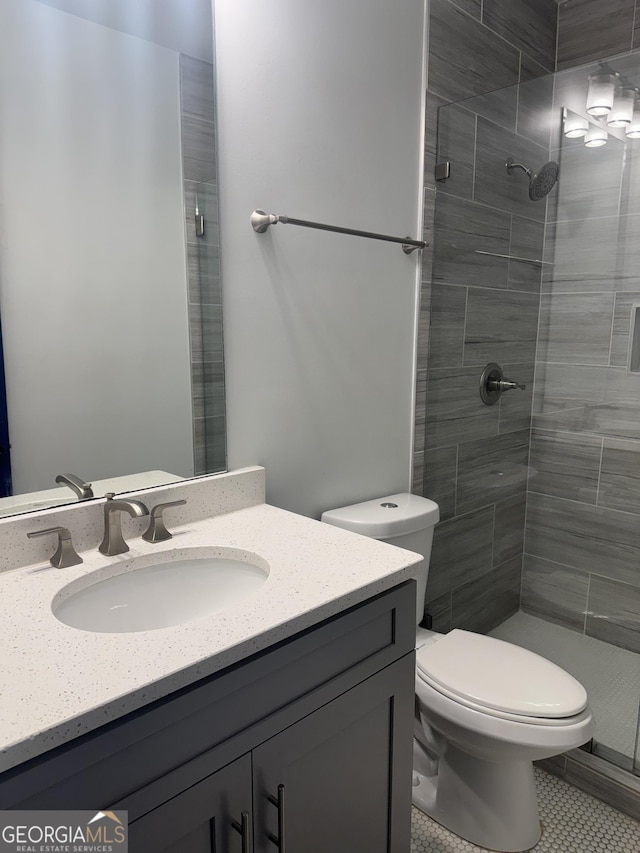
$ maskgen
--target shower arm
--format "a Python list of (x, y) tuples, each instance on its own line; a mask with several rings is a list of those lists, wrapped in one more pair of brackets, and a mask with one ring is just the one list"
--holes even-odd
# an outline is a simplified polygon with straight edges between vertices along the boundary
[(512, 158), (508, 158), (505, 164), (508, 173), (510, 174), (515, 169), (520, 169), (525, 172), (525, 173), (530, 179), (532, 175), (532, 170), (523, 165), (524, 164), (515, 163)]

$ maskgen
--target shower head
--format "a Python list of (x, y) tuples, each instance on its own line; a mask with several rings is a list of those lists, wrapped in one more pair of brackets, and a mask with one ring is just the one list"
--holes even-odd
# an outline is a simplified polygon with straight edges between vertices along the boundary
[(505, 164), (508, 173), (511, 174), (514, 169), (520, 169), (525, 172), (529, 179), (529, 198), (533, 201), (538, 201), (544, 198), (553, 188), (558, 179), (559, 167), (557, 163), (553, 161), (547, 162), (535, 173), (524, 165), (514, 162), (512, 158), (508, 158)]

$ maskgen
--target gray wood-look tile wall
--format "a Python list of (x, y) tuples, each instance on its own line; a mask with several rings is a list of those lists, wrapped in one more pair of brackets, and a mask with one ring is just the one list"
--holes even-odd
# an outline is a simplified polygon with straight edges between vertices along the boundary
[[(222, 341), (222, 315), (218, 217), (213, 66), (209, 63), (183, 54), (180, 58), (182, 146), (189, 308), (194, 436), (194, 471), (195, 475), (224, 470), (226, 462), (226, 446), (224, 416), (224, 379)], [(205, 232), (201, 237), (196, 236), (195, 223), (196, 208), (204, 216)]]
[(640, 15), (637, 14), (638, 0), (566, 0), (562, 0), (559, 7), (557, 68), (561, 69), (626, 52), (640, 46)]
[[(426, 604), (439, 631), (457, 627), (486, 632), (519, 608), (532, 393), (542, 267), (478, 254), (478, 250), (542, 259), (546, 204), (534, 205), (529, 199), (524, 174), (508, 175), (504, 166), (508, 156), (537, 165), (548, 160), (549, 136), (538, 119), (552, 99), (551, 81), (545, 75), (555, 68), (557, 6), (554, 0), (431, 0), (425, 147), (424, 198), (425, 225), (434, 231), (434, 255), (423, 256), (421, 309), (418, 357), (414, 491), (439, 502), (442, 520), (436, 530)], [(480, 373), (488, 361), (499, 361), (509, 376), (527, 384), (527, 390), (506, 395), (496, 407), (483, 406), (478, 391)], [(433, 170), (437, 159), (452, 160), (452, 178), (436, 186)], [(440, 106), (472, 97), (456, 106)], [(439, 211), (434, 224), (436, 191)]]

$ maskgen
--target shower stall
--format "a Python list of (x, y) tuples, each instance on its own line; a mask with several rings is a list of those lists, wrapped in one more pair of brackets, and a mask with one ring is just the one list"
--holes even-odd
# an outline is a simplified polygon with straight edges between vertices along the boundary
[[(623, 769), (640, 776), (638, 729), (640, 694), (640, 137), (640, 106), (625, 116), (591, 114), (587, 100), (590, 82), (610, 79), (613, 91), (640, 105), (640, 51), (526, 81), (512, 87), (440, 107), (438, 111), (437, 186), (431, 282), (429, 360), (426, 412), (424, 494), (440, 503), (443, 521), (436, 534), (426, 604), (437, 629), (463, 628), (489, 633), (541, 653), (575, 675), (587, 687), (597, 724), (592, 752)], [(479, 392), (480, 376), (489, 363), (498, 363), (513, 385), (495, 405), (484, 405)]]

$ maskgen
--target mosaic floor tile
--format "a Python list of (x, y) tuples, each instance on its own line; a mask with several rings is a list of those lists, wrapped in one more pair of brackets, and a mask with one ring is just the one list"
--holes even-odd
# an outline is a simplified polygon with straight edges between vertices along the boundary
[[(535, 772), (543, 834), (540, 841), (533, 849), (534, 853), (640, 853), (640, 823), (563, 781), (536, 768)], [(441, 826), (414, 807), (412, 811), (412, 834), (411, 853), (481, 853), (484, 849), (465, 841)]]

